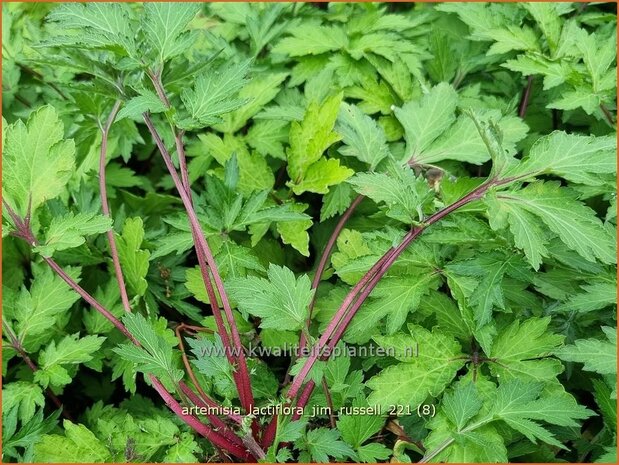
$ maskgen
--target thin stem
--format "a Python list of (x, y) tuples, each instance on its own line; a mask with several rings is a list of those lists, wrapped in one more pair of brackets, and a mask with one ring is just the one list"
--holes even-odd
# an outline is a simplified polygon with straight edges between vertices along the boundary
[[(318, 287), (332, 251), (341, 232), (352, 215), (364, 198), (363, 194), (356, 197), (348, 208), (340, 218), (329, 239), (322, 253), (312, 284), (312, 289), (316, 290)], [(309, 312), (306, 325), (306, 328), (309, 329), (313, 310), (316, 300), (316, 292), (314, 292), (309, 307)], [(307, 341), (304, 333), (302, 331), (300, 342), (300, 347), (306, 347)]]
[(322, 380), (322, 385), (323, 391), (325, 395), (327, 406), (329, 409), (329, 414), (330, 426), (335, 429), (336, 427), (336, 422), (334, 412), (334, 406), (331, 394), (325, 377), (323, 375)]
[[(18, 354), (30, 369), (34, 372), (38, 371), (39, 369), (35, 362), (29, 357), (20, 341), (5, 321), (3, 316), (2, 321), (3, 331), (10, 338), (11, 346)], [(54, 394), (49, 386), (46, 390), (46, 394), (61, 411), (62, 415), (67, 419), (73, 422), (72, 416), (68, 413), (61, 400)]]
[(195, 416), (184, 414), (181, 406), (164, 387), (159, 380), (152, 375), (149, 375), (152, 385), (162, 398), (168, 407), (182, 420), (193, 429), (215, 445), (225, 450), (240, 459), (247, 462), (255, 462), (254, 457), (243, 448), (235, 444), (231, 444), (226, 438), (198, 420)]
[(533, 81), (533, 76), (529, 75), (527, 80), (527, 84), (524, 91), (519, 107), (518, 115), (521, 119), (525, 117), (531, 94)]
[[(410, 243), (428, 227), (441, 219), (455, 210), (472, 201), (481, 198), (491, 186), (498, 185), (500, 181), (491, 180), (481, 185), (459, 200), (441, 210), (430, 217), (419, 227), (411, 229), (405, 236), (397, 248), (388, 250), (378, 262), (369, 270), (349, 293), (312, 350), (310, 355), (294, 380), (288, 393), (287, 397), (291, 399), (295, 397), (314, 364), (322, 354), (324, 347), (335, 346), (343, 334), (346, 327), (369, 294), (383, 275)], [(346, 315), (351, 305), (350, 314)], [(357, 303), (353, 304), (356, 299)]]
[(139, 342), (135, 338), (119, 320), (108, 310), (104, 307), (67, 274), (51, 257), (43, 257), (43, 259), (60, 277), (84, 299), (88, 303), (98, 311), (107, 319), (123, 334), (135, 344), (139, 346)]
[(615, 126), (614, 118), (613, 118), (612, 114), (608, 108), (602, 103), (601, 105), (600, 103), (600, 108), (610, 126), (613, 127)]
[(192, 230), (196, 250), (203, 278), (211, 306), (217, 322), (217, 314), (220, 310), (219, 306), (213, 291), (208, 272), (210, 270), (223, 305), (232, 340), (236, 350), (232, 350), (230, 345), (226, 345), (227, 335), (225, 329), (218, 321), (218, 328), (227, 353), (231, 356), (236, 352), (240, 379), (235, 379), (242, 406), (247, 412), (251, 412), (254, 402), (249, 375), (240, 337), (228, 298), (214, 258), (206, 240), (192, 203), (189, 193), (184, 187), (172, 162), (171, 158), (148, 113), (144, 113), (143, 118), (162, 156), (186, 210)]
[[(106, 155), (109, 132), (121, 105), (121, 101), (117, 100), (109, 116), (105, 125), (102, 129), (102, 136), (99, 165), (99, 180), (100, 194), (103, 214), (112, 219), (108, 201), (106, 182)], [(130, 313), (131, 309), (116, 244), (113, 228), (106, 232), (112, 258), (115, 274), (118, 284), (123, 307), (126, 312)]]

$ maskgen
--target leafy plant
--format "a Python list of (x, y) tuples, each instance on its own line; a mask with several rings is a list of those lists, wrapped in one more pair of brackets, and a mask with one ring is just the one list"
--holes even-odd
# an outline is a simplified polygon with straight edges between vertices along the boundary
[(611, 4), (542, 3), (408, 4), (327, 3), (154, 3), (3, 4), (3, 460), (15, 462), (198, 462), (202, 461), (329, 462), (556, 462), (616, 462), (616, 122), (615, 12)]

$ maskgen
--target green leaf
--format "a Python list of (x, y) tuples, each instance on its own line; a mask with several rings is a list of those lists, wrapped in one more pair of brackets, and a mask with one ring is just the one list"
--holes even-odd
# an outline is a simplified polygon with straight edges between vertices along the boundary
[(339, 460), (355, 455), (350, 446), (339, 439), (340, 435), (337, 430), (322, 428), (318, 428), (307, 432), (303, 444), (310, 454), (313, 461), (320, 463), (330, 463), (329, 456)]
[(469, 420), (479, 413), (483, 403), (475, 387), (474, 383), (468, 383), (464, 385), (460, 384), (457, 389), (444, 395), (442, 402), (442, 408), (445, 415), (456, 427), (458, 431), (462, 431)]
[(54, 198), (63, 193), (75, 167), (75, 145), (73, 140), (64, 140), (64, 127), (55, 109), (47, 104), (31, 113), (26, 124), (19, 120), (7, 127), (4, 138), (2, 163), (3, 179), (2, 197), (21, 217), (25, 217), (30, 201), (33, 212), (47, 200)]
[(229, 398), (233, 398), (237, 397), (233, 375), (233, 369), (228, 360), (226, 354), (226, 349), (223, 345), (220, 337), (216, 334), (214, 342), (206, 338), (187, 339), (195, 359), (191, 361), (199, 371), (201, 373), (209, 377), (213, 382), (219, 393), (224, 396)]
[[(281, 237), (282, 243), (290, 245), (300, 253), (305, 256), (309, 256), (309, 239), (308, 229), (312, 227), (313, 223), (311, 219), (307, 218), (302, 220), (294, 221), (279, 222), (276, 224), (277, 230)], [(298, 213), (302, 213), (308, 208), (307, 204), (292, 203), (294, 204), (288, 204), (290, 209)]]
[[(385, 422), (385, 418), (377, 415), (356, 415), (341, 415), (337, 422), (337, 427), (341, 434), (342, 439), (357, 451), (365, 441), (381, 430)], [(353, 401), (351, 407), (360, 409), (368, 406), (367, 400), (357, 396)], [(366, 455), (370, 452), (366, 450)]]
[(160, 113), (166, 111), (166, 107), (159, 97), (154, 93), (145, 89), (141, 89), (139, 95), (128, 100), (118, 113), (115, 120), (117, 122), (125, 118), (136, 119), (141, 119), (143, 113), (148, 112), (152, 114)]
[(419, 101), (410, 101), (400, 108), (394, 108), (395, 115), (404, 128), (407, 147), (405, 160), (415, 159), (439, 136), (455, 121), (454, 115), (457, 102), (457, 95), (453, 87), (446, 83), (440, 83), (424, 94)]
[(617, 167), (616, 156), (616, 138), (609, 136), (586, 136), (556, 131), (549, 135), (540, 138), (533, 144), (527, 157), (516, 167), (508, 172), (506, 176), (524, 179), (545, 174), (553, 174), (575, 183), (590, 185), (599, 185), (604, 182), (596, 175), (616, 173)]
[(208, 126), (223, 122), (221, 116), (237, 109), (246, 103), (246, 99), (236, 98), (239, 91), (247, 82), (246, 75), (251, 65), (251, 61), (247, 60), (236, 64), (228, 64), (222, 65), (216, 69), (211, 69), (199, 75), (195, 82), (193, 89), (185, 89), (181, 94), (181, 98), (190, 115), (190, 119), (178, 121), (178, 125), (186, 129), (191, 129)]
[(497, 200), (524, 210), (540, 218), (547, 227), (560, 238), (565, 245), (578, 253), (584, 258), (590, 261), (598, 260), (604, 263), (611, 264), (616, 262), (615, 240), (603, 226), (602, 222), (597, 217), (594, 211), (577, 200), (577, 194), (568, 188), (560, 187), (559, 182), (534, 182), (519, 191), (497, 193)]
[(99, 439), (87, 428), (81, 424), (75, 424), (68, 420), (64, 420), (63, 424), (65, 435), (63, 436), (55, 434), (51, 435), (46, 435), (34, 446), (34, 461), (44, 463), (81, 463), (85, 462), (96, 463), (101, 463), (113, 461), (111, 455), (104, 443)]
[(499, 332), (492, 347), (489, 357), (497, 360), (498, 364), (491, 364), (491, 370), (503, 380), (514, 379), (530, 380), (544, 382), (555, 382), (555, 376), (562, 372), (563, 368), (558, 361), (547, 357), (552, 353), (562, 344), (564, 336), (548, 332), (549, 317), (543, 318), (532, 318), (522, 321), (516, 320)]
[(490, 178), (501, 177), (505, 177), (505, 172), (507, 171), (517, 163), (514, 157), (505, 148), (503, 144), (503, 134), (499, 125), (494, 121), (483, 121), (475, 111), (470, 110), (466, 113), (473, 121), (492, 159), (492, 166)]
[(309, 278), (305, 274), (297, 279), (288, 268), (270, 264), (268, 271), (268, 280), (263, 278), (251, 277), (233, 279), (226, 281), (226, 289), (230, 295), (237, 303), (238, 307), (241, 311), (261, 318), (260, 328), (275, 328), (283, 330), (298, 330), (304, 325), (308, 314), (308, 308), (313, 292)]
[(593, 338), (576, 340), (573, 344), (562, 347), (554, 351), (557, 356), (563, 360), (585, 364), (582, 369), (606, 375), (613, 375), (617, 373), (616, 329), (604, 326), (602, 328), (606, 335), (608, 341)]
[(39, 354), (39, 369), (34, 374), (35, 381), (39, 382), (45, 389), (50, 385), (57, 387), (61, 387), (71, 382), (71, 377), (64, 365), (73, 365), (89, 361), (93, 358), (94, 353), (98, 351), (105, 338), (92, 335), (79, 338), (77, 333), (65, 337), (57, 344), (53, 341)]
[(406, 224), (415, 224), (422, 221), (425, 216), (423, 212), (432, 199), (433, 193), (429, 187), (427, 181), (421, 176), (417, 177), (412, 169), (408, 166), (400, 167), (394, 164), (390, 166), (389, 173), (358, 173), (348, 181), (358, 193), (370, 198), (375, 202), (387, 204), (386, 215)]
[(190, 33), (184, 32), (188, 24), (194, 17), (200, 8), (200, 3), (188, 3), (176, 4), (168, 2), (144, 3), (143, 29), (146, 38), (157, 52), (159, 62), (162, 64), (169, 59), (184, 52), (193, 45), (193, 40)]
[(329, 186), (340, 183), (352, 175), (353, 171), (341, 165), (338, 160), (321, 158), (325, 150), (336, 141), (340, 140), (340, 136), (333, 130), (342, 98), (342, 93), (326, 99), (322, 106), (315, 102), (310, 103), (302, 122), (292, 122), (289, 136), (290, 142), (290, 147), (287, 152), (287, 170), (292, 180), (286, 184), (298, 195), (306, 191), (327, 194)]
[(49, 41), (51, 45), (70, 45), (88, 48), (102, 48), (117, 51), (124, 55), (132, 56), (136, 53), (135, 34), (135, 25), (132, 20), (132, 13), (128, 5), (118, 4), (107, 5), (92, 3), (75, 3), (73, 4), (64, 4), (52, 11), (48, 16), (48, 20), (57, 23), (60, 28), (77, 31), (75, 34), (54, 37)]
[(23, 424), (34, 417), (37, 406), (41, 407), (45, 407), (45, 397), (40, 386), (33, 383), (22, 381), (18, 381), (4, 384), (2, 391), (3, 407), (3, 415), (15, 408), (17, 412), (17, 417)]
[[(29, 291), (22, 287), (15, 305), (15, 319), (18, 339), (23, 343), (36, 336), (44, 335), (55, 323), (60, 314), (68, 311), (75, 302), (79, 299), (79, 295), (74, 291), (46, 265), (33, 266), (34, 279)], [(75, 281), (79, 281), (80, 268), (65, 268), (65, 272)]]
[(113, 349), (116, 354), (126, 361), (134, 364), (136, 370), (141, 372), (158, 376), (168, 390), (175, 391), (175, 385), (183, 376), (183, 371), (177, 368), (174, 360), (172, 348), (178, 344), (174, 336), (170, 333), (171, 343), (165, 337), (166, 332), (171, 333), (171, 330), (157, 331), (153, 322), (148, 320), (138, 313), (125, 314), (122, 320), (128, 330), (142, 346), (138, 347), (130, 343), (124, 343)]
[(103, 233), (112, 228), (112, 220), (108, 217), (94, 213), (81, 213), (75, 214), (71, 212), (63, 216), (54, 217), (51, 222), (45, 234), (45, 241), (34, 249), (45, 257), (51, 257), (55, 251), (64, 250), (77, 247), (85, 242), (85, 236)]
[(371, 378), (366, 384), (372, 391), (368, 398), (368, 404), (385, 406), (394, 405), (410, 406), (414, 409), (425, 400), (428, 395), (438, 396), (452, 380), (460, 368), (464, 365), (464, 360), (457, 358), (462, 355), (460, 346), (452, 337), (411, 324), (409, 327), (410, 335), (400, 334), (392, 336), (378, 336), (373, 338), (384, 349), (393, 351), (400, 363), (390, 366), (377, 375)]
[(294, 36), (285, 38), (278, 42), (270, 53), (281, 54), (286, 54), (290, 56), (317, 55), (330, 51), (337, 50), (344, 48), (348, 45), (348, 39), (344, 30), (341, 28), (333, 26), (317, 26), (313, 24), (300, 24), (293, 28), (290, 28), (290, 33)]
[(369, 164), (369, 169), (374, 170), (380, 161), (390, 154), (383, 129), (370, 117), (366, 115), (355, 105), (349, 105), (342, 102), (337, 121), (336, 130), (341, 136), (342, 140), (345, 145), (338, 150), (343, 156), (353, 156), (364, 162)]
[(117, 248), (125, 279), (132, 292), (136, 295), (141, 296), (145, 294), (148, 284), (145, 278), (148, 272), (150, 252), (141, 249), (142, 243), (144, 239), (144, 230), (142, 218), (139, 217), (135, 218), (127, 218), (124, 223), (122, 235), (116, 235)]

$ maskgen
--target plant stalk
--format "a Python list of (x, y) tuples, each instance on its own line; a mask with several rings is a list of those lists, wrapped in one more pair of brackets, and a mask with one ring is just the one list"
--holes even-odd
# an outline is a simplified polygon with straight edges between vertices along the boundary
[[(108, 201), (106, 182), (106, 157), (109, 132), (121, 105), (121, 101), (117, 100), (109, 116), (105, 125), (102, 129), (102, 138), (100, 151), (99, 170), (99, 180), (100, 194), (103, 214), (112, 219)], [(119, 286), (121, 299), (124, 310), (130, 314), (131, 308), (123, 275), (114, 235), (113, 228), (106, 232), (116, 278)]]

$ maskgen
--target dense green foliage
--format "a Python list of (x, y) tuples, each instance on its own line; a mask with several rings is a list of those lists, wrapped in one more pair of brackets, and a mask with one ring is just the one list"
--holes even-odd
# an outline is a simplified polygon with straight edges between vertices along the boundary
[[(3, 4), (3, 120), (2, 141), (3, 255), (2, 433), (4, 462), (191, 462), (223, 460), (401, 462), (616, 462), (616, 4), (541, 3), (521, 4), (91, 3)], [(206, 402), (226, 407), (213, 414), (181, 411)], [(334, 354), (285, 352), (298, 343)], [(280, 414), (248, 412), (248, 407), (269, 407)], [(300, 419), (283, 407), (306, 407)]]

